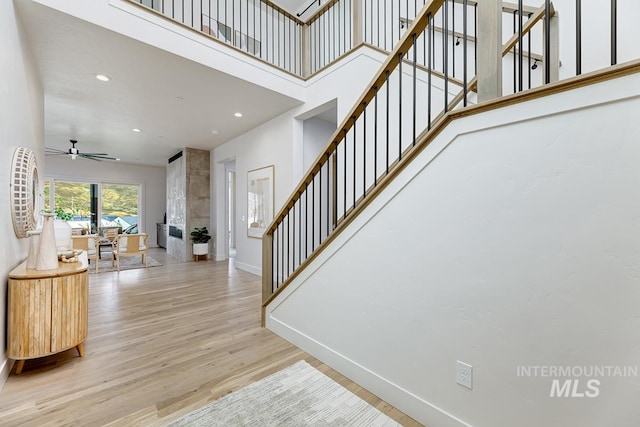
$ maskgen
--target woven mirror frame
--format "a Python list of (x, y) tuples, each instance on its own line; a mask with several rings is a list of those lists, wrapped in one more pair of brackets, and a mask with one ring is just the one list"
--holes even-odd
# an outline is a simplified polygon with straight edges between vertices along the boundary
[(23, 147), (17, 147), (14, 153), (11, 173), (10, 190), (10, 195), (11, 207), (14, 230), (18, 238), (24, 238), (28, 237), (27, 232), (36, 229), (38, 224), (39, 208), (40, 201), (38, 196), (39, 180), (37, 163), (35, 154), (31, 149)]

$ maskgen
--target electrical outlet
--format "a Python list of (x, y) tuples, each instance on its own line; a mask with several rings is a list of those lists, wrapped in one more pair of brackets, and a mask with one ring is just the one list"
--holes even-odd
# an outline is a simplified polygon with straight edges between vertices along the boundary
[(456, 379), (457, 383), (470, 389), (472, 389), (472, 385), (473, 367), (466, 363), (457, 360)]

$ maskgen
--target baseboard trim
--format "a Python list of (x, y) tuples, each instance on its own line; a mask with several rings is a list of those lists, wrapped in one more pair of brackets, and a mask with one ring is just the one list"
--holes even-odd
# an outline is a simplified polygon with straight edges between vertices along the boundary
[(262, 275), (262, 271), (261, 268), (256, 267), (252, 265), (236, 261), (235, 262), (235, 266), (239, 269), (260, 276)]
[(13, 367), (15, 361), (10, 359), (6, 359), (3, 363), (0, 369), (0, 389), (1, 391)]
[(449, 427), (472, 427), (471, 425), (433, 404), (427, 401), (359, 364), (333, 349), (317, 341), (303, 333), (275, 318), (268, 311), (266, 319), (266, 328), (284, 338), (329, 366), (405, 413), (425, 425)]

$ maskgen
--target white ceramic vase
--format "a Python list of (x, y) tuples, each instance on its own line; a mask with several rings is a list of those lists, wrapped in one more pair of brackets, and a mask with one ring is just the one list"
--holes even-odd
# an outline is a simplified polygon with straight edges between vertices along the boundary
[(44, 219), (42, 231), (40, 235), (40, 239), (38, 247), (38, 254), (36, 264), (36, 270), (50, 270), (58, 268), (58, 260), (54, 227), (54, 220), (55, 214), (46, 213), (42, 215)]
[(26, 269), (34, 269), (36, 268), (40, 237), (41, 230), (32, 230), (27, 232), (27, 234), (30, 238), (30, 242), (28, 256), (26, 262)]

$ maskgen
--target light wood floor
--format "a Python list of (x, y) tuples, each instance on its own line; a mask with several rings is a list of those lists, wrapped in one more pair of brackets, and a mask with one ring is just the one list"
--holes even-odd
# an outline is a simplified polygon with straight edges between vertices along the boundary
[(260, 326), (260, 282), (258, 277), (236, 269), (227, 262), (178, 262), (158, 248), (150, 254), (163, 266), (146, 269), (90, 275), (89, 335), (85, 343), (85, 357), (79, 358), (73, 349), (53, 356), (26, 361), (22, 375), (11, 374), (0, 394), (0, 426), (106, 425), (161, 425), (303, 359), (405, 426), (420, 426), (418, 423), (309, 355)]

